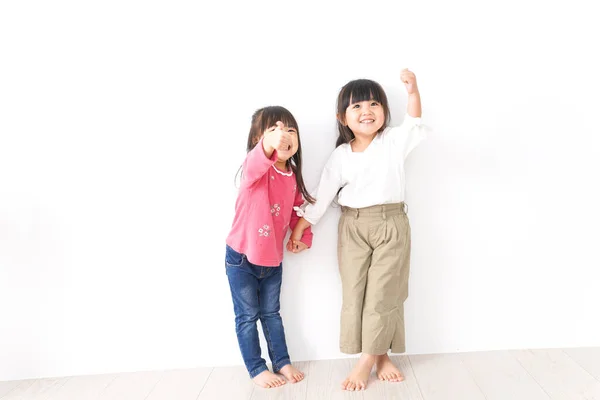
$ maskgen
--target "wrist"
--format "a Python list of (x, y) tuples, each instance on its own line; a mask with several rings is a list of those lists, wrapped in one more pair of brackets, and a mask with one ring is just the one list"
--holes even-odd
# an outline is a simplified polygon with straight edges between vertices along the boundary
[(274, 148), (270, 143), (265, 137), (263, 137), (262, 142), (262, 146), (265, 153), (271, 155), (274, 150)]

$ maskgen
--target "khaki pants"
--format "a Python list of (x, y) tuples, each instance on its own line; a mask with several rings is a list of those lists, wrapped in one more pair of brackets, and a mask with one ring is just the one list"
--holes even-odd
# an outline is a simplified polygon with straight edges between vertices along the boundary
[(343, 301), (341, 317), (340, 351), (349, 354), (364, 353), (377, 355), (386, 353), (390, 348), (393, 353), (405, 353), (404, 310), (403, 304), (408, 296), (408, 286), (410, 255), (410, 228), (408, 218), (404, 209), (405, 203), (372, 206), (358, 209), (343, 207), (338, 229), (338, 259), (343, 291)]

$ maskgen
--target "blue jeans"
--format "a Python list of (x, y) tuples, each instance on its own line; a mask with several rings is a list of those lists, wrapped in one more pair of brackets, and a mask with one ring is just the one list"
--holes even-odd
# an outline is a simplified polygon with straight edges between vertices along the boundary
[(249, 262), (244, 254), (238, 253), (227, 245), (225, 263), (233, 301), (235, 317), (236, 332), (243, 359), (251, 378), (253, 378), (267, 369), (266, 362), (261, 356), (261, 351), (256, 323), (259, 318), (268, 347), (268, 353), (273, 366), (273, 372), (278, 372), (281, 368), (290, 363), (280, 311), (280, 292), (282, 280), (282, 266), (276, 267), (266, 267), (255, 265)]

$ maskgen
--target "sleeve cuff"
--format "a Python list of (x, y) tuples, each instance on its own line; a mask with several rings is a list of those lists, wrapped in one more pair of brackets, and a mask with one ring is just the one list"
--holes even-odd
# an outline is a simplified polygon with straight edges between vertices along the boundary
[(407, 113), (405, 116), (405, 122), (407, 122), (411, 124), (412, 125), (417, 125), (417, 126), (421, 124), (421, 117), (413, 117), (411, 116)]

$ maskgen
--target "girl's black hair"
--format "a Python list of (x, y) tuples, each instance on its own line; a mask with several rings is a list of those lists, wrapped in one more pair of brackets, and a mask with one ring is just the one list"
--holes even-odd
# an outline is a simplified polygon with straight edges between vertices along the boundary
[(308, 192), (304, 183), (302, 175), (302, 149), (298, 124), (290, 111), (283, 107), (279, 106), (268, 106), (255, 111), (252, 117), (251, 126), (248, 137), (247, 146), (247, 152), (250, 152), (258, 143), (265, 130), (276, 125), (276, 121), (281, 121), (285, 126), (295, 128), (298, 136), (298, 150), (286, 163), (286, 167), (291, 169), (295, 174), (297, 186), (305, 200), (314, 205), (315, 200)]
[(349, 82), (340, 90), (337, 101), (337, 124), (339, 135), (336, 142), (336, 148), (342, 144), (348, 143), (356, 137), (347, 125), (344, 125), (346, 112), (347, 107), (351, 104), (363, 101), (374, 100), (381, 104), (384, 111), (385, 121), (378, 133), (382, 132), (388, 125), (390, 120), (390, 115), (387, 97), (381, 85), (374, 81), (366, 79), (357, 79)]

